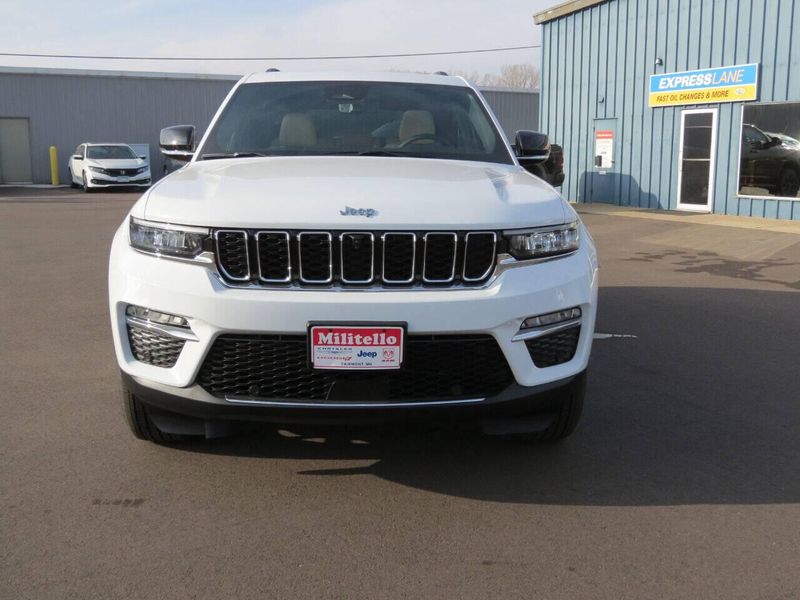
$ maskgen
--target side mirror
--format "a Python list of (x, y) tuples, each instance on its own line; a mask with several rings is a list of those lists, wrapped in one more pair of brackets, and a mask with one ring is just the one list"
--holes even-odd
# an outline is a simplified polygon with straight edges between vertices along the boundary
[(550, 156), (550, 143), (547, 135), (543, 133), (532, 131), (521, 130), (516, 132), (515, 139), (515, 151), (518, 159), (521, 165), (532, 164), (547, 161)]
[(779, 146), (783, 143), (781, 139), (776, 137), (770, 136), (770, 140), (771, 141), (767, 142), (767, 147), (772, 147)]
[(194, 153), (195, 133), (195, 127), (191, 125), (179, 125), (162, 129), (160, 133), (159, 145), (162, 154), (174, 160), (181, 161), (190, 161)]
[(71, 156), (73, 157), (71, 158), (78, 160), (82, 160), (83, 156), (79, 154), (75, 154)]
[(145, 155), (139, 155), (138, 158), (142, 160), (147, 160), (147, 156)]

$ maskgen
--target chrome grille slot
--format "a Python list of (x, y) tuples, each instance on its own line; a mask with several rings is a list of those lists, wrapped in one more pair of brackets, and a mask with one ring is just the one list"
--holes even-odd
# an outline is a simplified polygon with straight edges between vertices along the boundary
[(458, 236), (455, 232), (426, 233), (424, 237), (423, 281), (427, 283), (451, 283), (455, 278)]
[(248, 232), (244, 230), (219, 230), (214, 233), (216, 245), (216, 253), (218, 266), (225, 277), (235, 281), (249, 281), (251, 277), (248, 243)]
[(328, 232), (302, 232), (297, 235), (298, 243), (299, 274), (301, 282), (308, 283), (329, 283), (333, 281), (333, 241), (332, 234)]
[(496, 258), (497, 235), (493, 232), (471, 232), (466, 234), (464, 244), (464, 256), (462, 277), (465, 282), (470, 282), (481, 281), (489, 275), (494, 266)]
[(285, 283), (291, 281), (292, 271), (291, 267), (290, 234), (285, 232), (258, 231), (256, 235), (258, 266), (258, 277), (262, 282)]
[(417, 239), (415, 233), (383, 233), (382, 238), (382, 278), (384, 283), (391, 284), (409, 284), (414, 282)]
[(372, 282), (374, 278), (375, 262), (375, 241), (374, 234), (369, 232), (346, 232), (339, 235), (340, 255), (340, 273), (342, 282), (353, 284), (367, 284)]

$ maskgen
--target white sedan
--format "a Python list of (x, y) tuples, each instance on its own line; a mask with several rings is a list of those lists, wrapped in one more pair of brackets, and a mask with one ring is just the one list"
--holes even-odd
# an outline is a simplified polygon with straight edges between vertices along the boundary
[(149, 164), (143, 157), (138, 156), (131, 147), (125, 144), (99, 144), (85, 143), (78, 146), (70, 157), (68, 168), (71, 187), (82, 187), (87, 193), (93, 189), (125, 186), (148, 187), (151, 183), (151, 176)]

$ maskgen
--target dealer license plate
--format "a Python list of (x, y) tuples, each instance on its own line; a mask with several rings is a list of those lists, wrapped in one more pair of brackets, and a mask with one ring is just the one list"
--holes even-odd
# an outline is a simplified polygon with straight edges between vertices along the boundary
[(312, 367), (316, 369), (355, 370), (395, 370), (402, 367), (405, 331), (403, 325), (360, 325), (356, 326), (338, 325), (313, 325), (309, 325), (309, 356)]

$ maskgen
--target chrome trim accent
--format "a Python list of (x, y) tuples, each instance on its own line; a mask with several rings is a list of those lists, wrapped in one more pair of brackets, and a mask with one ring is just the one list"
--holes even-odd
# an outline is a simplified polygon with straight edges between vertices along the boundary
[[(315, 284), (320, 284), (331, 283), (333, 280), (333, 260), (332, 233), (325, 231), (304, 231), (297, 234), (298, 257), (299, 269), (299, 277), (301, 282)], [(329, 275), (327, 279), (323, 280), (306, 279), (303, 274), (302, 245), (302, 238), (306, 235), (321, 235), (327, 237), (329, 253), (329, 259), (328, 263)]]
[(201, 233), (210, 234), (210, 228), (206, 227), (185, 225), (163, 222), (147, 220), (135, 217), (131, 217), (131, 221), (142, 225), (157, 228), (191, 232), (196, 233)]
[(188, 161), (194, 156), (194, 152), (190, 151), (176, 150), (172, 150), (161, 148), (160, 149), (161, 154), (165, 156)]
[(522, 329), (510, 340), (513, 342), (535, 339), (549, 334), (554, 333), (577, 326), (581, 325), (581, 317), (552, 325), (536, 328)]
[(154, 322), (134, 316), (126, 315), (126, 324), (139, 328), (151, 330), (167, 336), (186, 341), (199, 341), (199, 339), (190, 329), (163, 324)]
[[(256, 253), (258, 269), (258, 280), (271, 283), (286, 283), (291, 281), (292, 275), (291, 255), (290, 242), (291, 237), (289, 232), (283, 231), (270, 231), (262, 230), (255, 233), (256, 245)], [(262, 273), (260, 255), (260, 237), (262, 234), (269, 235), (285, 236), (285, 240), (287, 255), (287, 277), (281, 279), (269, 278), (263, 277)]]
[[(339, 234), (340, 256), (340, 278), (343, 283), (352, 284), (368, 284), (373, 282), (375, 278), (375, 240), (374, 233), (370, 231), (346, 231)], [(370, 277), (365, 280), (353, 280), (345, 278), (344, 247), (344, 237), (348, 235), (368, 236), (370, 240), (371, 250), (371, 256)]]
[(227, 402), (238, 404), (260, 405), (287, 408), (333, 408), (356, 409), (383, 408), (408, 408), (412, 409), (417, 407), (474, 404), (484, 402), (485, 398), (432, 401), (408, 402), (335, 402), (313, 401), (298, 401), (256, 400), (233, 396), (224, 396)]
[[(458, 235), (454, 232), (440, 232), (428, 232), (423, 236), (424, 248), (422, 272), (422, 278), (424, 283), (447, 283), (452, 282), (455, 278), (455, 271), (458, 252)], [(450, 277), (446, 279), (429, 279), (426, 275), (426, 267), (428, 243), (428, 236), (441, 236), (446, 235), (452, 236), (453, 240), (453, 258)]]
[[(382, 249), (382, 263), (381, 268), (382, 276), (381, 278), (384, 283), (395, 284), (404, 284), (413, 283), (415, 276), (417, 238), (416, 234), (411, 232), (385, 232), (381, 235)], [(412, 250), (411, 275), (409, 279), (403, 280), (397, 280), (387, 279), (385, 275), (386, 253), (386, 238), (389, 236), (411, 236), (412, 242)]]
[(541, 233), (551, 231), (569, 229), (573, 228), (580, 229), (579, 225), (579, 221), (575, 221), (565, 222), (560, 224), (537, 227), (532, 227), (517, 229), (503, 230), (502, 233), (505, 236), (530, 233)]
[(493, 245), (492, 256), (497, 257), (497, 235), (494, 231), (484, 232), (477, 231), (479, 232), (469, 232), (465, 235), (463, 264), (462, 273), (462, 280), (466, 282), (475, 282), (480, 281), (487, 277), (495, 267), (495, 260), (491, 261), (489, 266), (485, 272), (480, 276), (476, 278), (470, 278), (466, 276), (466, 270), (469, 245), (469, 239), (471, 235), (492, 235)]
[[(250, 281), (251, 277), (251, 271), (249, 251), (249, 235), (247, 230), (237, 229), (220, 229), (214, 231), (214, 236), (217, 259), (216, 263), (223, 275), (234, 281)], [(222, 266), (220, 253), (219, 250), (219, 233), (238, 233), (244, 236), (245, 244), (247, 267), (247, 275), (242, 277), (236, 277), (232, 275)]]

